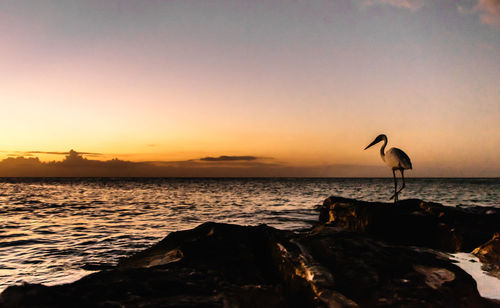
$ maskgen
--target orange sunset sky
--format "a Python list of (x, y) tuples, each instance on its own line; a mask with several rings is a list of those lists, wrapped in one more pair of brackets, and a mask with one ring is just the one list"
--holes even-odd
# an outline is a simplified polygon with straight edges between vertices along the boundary
[[(393, 176), (379, 157), (378, 146), (362, 151), (379, 133), (386, 133), (390, 146), (402, 148), (412, 159), (414, 169), (407, 176), (500, 177), (500, 0), (442, 0), (236, 1), (170, 1), (92, 0), (88, 1), (0, 0), (0, 161), (9, 157), (38, 157), (43, 162), (64, 160), (64, 154), (33, 153), (75, 151), (97, 153), (83, 156), (90, 160), (109, 160), (115, 157), (122, 161), (173, 164), (187, 161), (200, 163), (195, 168), (249, 168), (251, 176)], [(199, 160), (218, 156), (252, 156), (251, 165), (244, 165), (251, 160)], [(180, 175), (193, 166), (181, 163), (175, 175)], [(203, 175), (228, 175), (211, 171)], [(192, 170), (185, 175), (195, 176)]]

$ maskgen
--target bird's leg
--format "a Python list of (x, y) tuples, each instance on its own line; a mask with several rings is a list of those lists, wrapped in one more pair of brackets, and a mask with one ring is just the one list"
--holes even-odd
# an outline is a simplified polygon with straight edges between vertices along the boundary
[(397, 182), (397, 181), (395, 173), (395, 169), (391, 170), (393, 171), (394, 185), (394, 191), (395, 191), (394, 195), (390, 198), (391, 200), (394, 199), (394, 203), (396, 203), (398, 200)]
[(401, 171), (402, 178), (402, 182), (403, 182), (402, 186), (399, 190), (398, 193), (402, 191), (405, 187), (405, 182), (404, 173), (404, 169), (399, 170)]
[(401, 175), (402, 175), (402, 179), (403, 183), (401, 188), (398, 190), (396, 194), (399, 195), (399, 194), (405, 187), (404, 171), (404, 169), (400, 169)]

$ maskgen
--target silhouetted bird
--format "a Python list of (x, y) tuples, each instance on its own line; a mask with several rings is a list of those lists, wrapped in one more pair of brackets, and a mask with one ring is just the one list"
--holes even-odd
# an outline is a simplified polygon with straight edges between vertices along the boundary
[[(380, 154), (383, 161), (391, 168), (393, 173), (395, 190), (394, 194), (390, 199), (394, 199), (395, 204), (398, 200), (398, 194), (405, 188), (404, 169), (412, 169), (412, 164), (407, 154), (401, 150), (397, 148), (392, 148), (387, 151), (387, 153), (383, 153), (387, 144), (387, 139), (386, 135), (382, 134), (375, 138), (375, 140), (366, 147), (365, 150), (383, 140), (385, 142), (380, 149)], [(401, 188), (397, 191), (397, 181), (395, 171), (400, 170), (402, 178), (403, 183)]]

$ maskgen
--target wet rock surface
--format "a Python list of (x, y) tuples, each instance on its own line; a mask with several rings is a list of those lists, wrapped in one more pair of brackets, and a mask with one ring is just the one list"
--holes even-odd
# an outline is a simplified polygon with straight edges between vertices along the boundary
[(313, 258), (314, 262), (325, 268), (327, 272), (331, 273), (333, 280), (329, 288), (342, 294), (362, 307), (385, 306), (473, 306), (482, 305), (477, 292), (475, 283), (471, 277), (449, 261), (447, 256), (428, 249), (398, 246), (389, 244), (370, 238), (358, 233), (340, 231), (321, 226), (311, 234), (297, 240)]
[(495, 233), (492, 239), (480, 246), (474, 249), (473, 253), (480, 258), (482, 262), (494, 264), (500, 267), (500, 233)]
[(483, 264), (482, 269), (487, 272), (491, 275), (500, 279), (500, 233), (496, 233), (492, 239), (480, 246), (473, 250), (473, 254), (477, 256)]
[[(382, 240), (384, 233), (373, 227), (373, 223), (379, 216), (367, 216), (366, 202), (342, 200), (341, 206), (333, 206), (331, 197), (320, 210), (323, 223), (307, 232), (282, 231), (266, 226), (243, 226), (213, 223), (205, 223), (194, 229), (172, 233), (152, 247), (121, 261), (116, 267), (92, 274), (70, 284), (48, 287), (41, 285), (10, 286), (0, 295), (0, 307), (266, 307), (454, 307), (493, 307), (497, 304), (480, 297), (475, 281), (465, 272), (451, 262), (446, 254), (425, 247), (405, 246), (396, 239)], [(392, 218), (405, 217), (403, 210), (391, 205)], [(415, 213), (417, 222), (428, 222)], [(421, 204), (415, 204), (412, 209), (422, 208)], [(426, 212), (433, 212), (434, 208), (427, 208)], [(386, 216), (391, 211), (384, 208)]]

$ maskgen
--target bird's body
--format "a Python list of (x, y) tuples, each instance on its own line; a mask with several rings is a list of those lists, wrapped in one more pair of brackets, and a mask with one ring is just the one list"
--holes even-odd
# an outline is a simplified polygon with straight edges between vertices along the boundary
[(382, 158), (387, 165), (392, 169), (412, 169), (412, 165), (410, 159), (406, 154), (406, 153), (399, 149), (393, 147), (388, 150)]
[[(408, 169), (412, 169), (412, 164), (410, 159), (407, 154), (403, 151), (397, 148), (391, 148), (385, 153), (385, 148), (387, 144), (387, 138), (385, 134), (381, 134), (369, 145), (365, 149), (365, 150), (377, 143), (384, 140), (384, 143), (380, 149), (380, 154), (383, 161), (392, 169), (395, 185), (395, 192), (391, 199), (394, 198), (396, 203), (398, 199), (398, 195), (405, 186), (404, 170)], [(397, 191), (397, 182), (395, 172), (396, 170), (400, 170), (402, 176), (403, 184), (401, 188)]]

